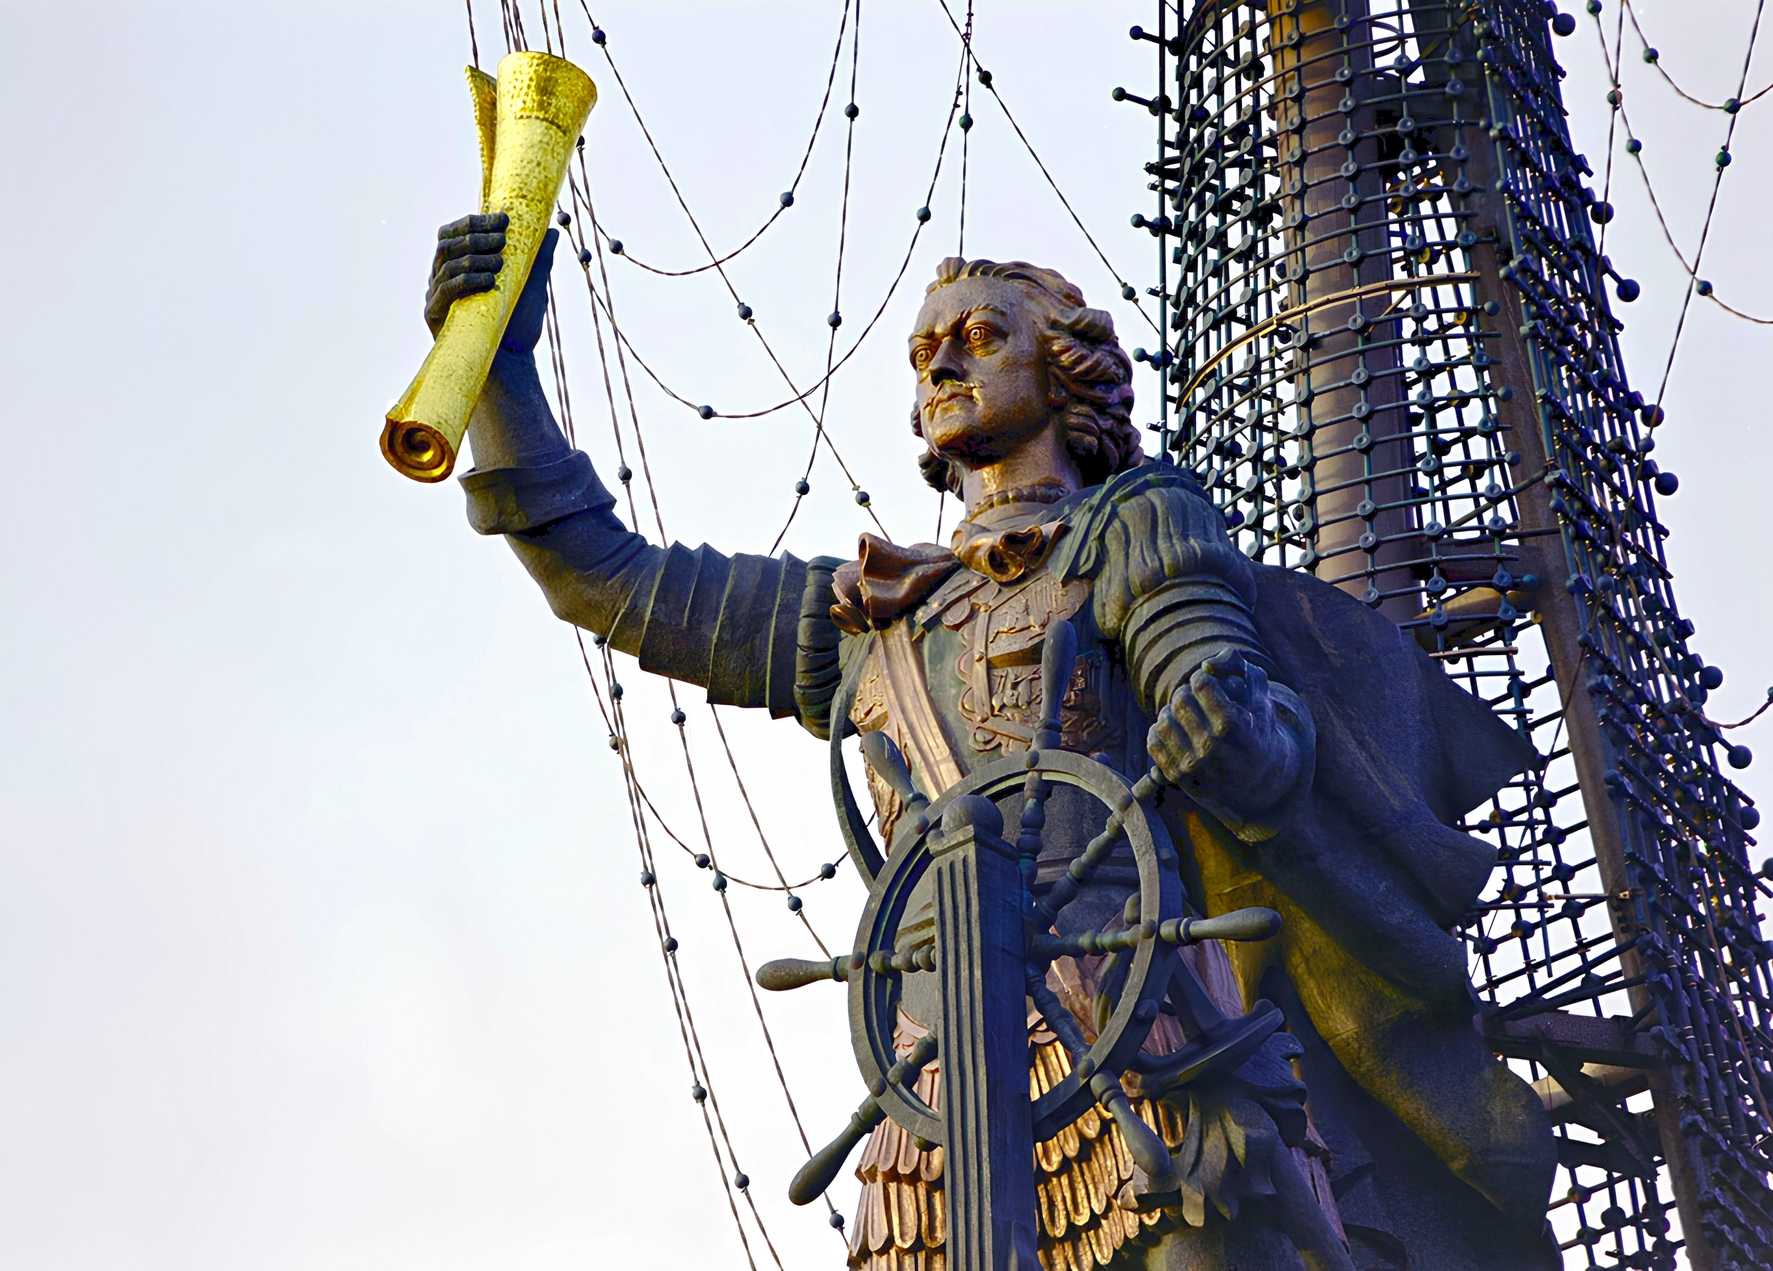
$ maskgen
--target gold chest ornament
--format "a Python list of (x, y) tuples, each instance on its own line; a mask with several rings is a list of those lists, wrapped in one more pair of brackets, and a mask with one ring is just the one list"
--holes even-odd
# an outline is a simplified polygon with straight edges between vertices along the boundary
[[(1039, 661), (1046, 630), (1054, 620), (1074, 618), (1088, 602), (1091, 586), (1084, 580), (1061, 581), (1043, 566), (1011, 582), (999, 582), (971, 570), (958, 570), (906, 618), (907, 635), (921, 655), (923, 634), (938, 625), (959, 634), (959, 650), (952, 667), (962, 688), (955, 707), (968, 728), (953, 759), (961, 770), (1029, 748), (1043, 708)], [(1119, 741), (1113, 723), (1120, 713), (1105, 709), (1106, 658), (1098, 647), (1080, 655), (1061, 709), (1062, 743), (1066, 749), (1086, 754), (1112, 747)], [(915, 753), (906, 734), (906, 721), (894, 716), (882, 648), (875, 646), (863, 671), (849, 716), (859, 732), (884, 730), (905, 754)], [(901, 810), (901, 800), (869, 770), (868, 787), (878, 812), (882, 835), (888, 842)]]

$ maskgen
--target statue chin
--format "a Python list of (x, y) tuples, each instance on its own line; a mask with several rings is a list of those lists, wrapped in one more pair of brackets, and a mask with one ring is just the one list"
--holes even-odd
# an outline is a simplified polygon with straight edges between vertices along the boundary
[(923, 424), (923, 432), (926, 443), (943, 459), (967, 467), (968, 461), (983, 457), (979, 451), (989, 448), (987, 435), (980, 427), (970, 403), (959, 403), (942, 408)]
[(942, 409), (935, 418), (925, 422), (922, 429), (925, 442), (938, 456), (959, 468), (972, 470), (1007, 458), (1042, 432), (1052, 421), (1047, 417), (1031, 423), (998, 420), (988, 425), (980, 420), (971, 402)]

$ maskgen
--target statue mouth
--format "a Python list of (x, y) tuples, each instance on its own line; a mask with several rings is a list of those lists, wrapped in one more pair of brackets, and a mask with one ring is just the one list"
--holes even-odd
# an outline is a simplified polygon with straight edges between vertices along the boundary
[(976, 390), (972, 384), (956, 384), (942, 388), (924, 404), (924, 413), (928, 416), (934, 416), (942, 407), (961, 400), (976, 400)]

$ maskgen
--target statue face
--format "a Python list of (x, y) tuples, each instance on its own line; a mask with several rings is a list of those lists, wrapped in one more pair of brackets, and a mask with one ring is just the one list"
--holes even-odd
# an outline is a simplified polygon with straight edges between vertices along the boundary
[(974, 277), (943, 285), (926, 298), (910, 341), (910, 360), (917, 377), (917, 407), (924, 440), (942, 457), (971, 468), (1006, 457), (1055, 422), (1041, 337), (1046, 317), (1018, 283), (992, 278)]

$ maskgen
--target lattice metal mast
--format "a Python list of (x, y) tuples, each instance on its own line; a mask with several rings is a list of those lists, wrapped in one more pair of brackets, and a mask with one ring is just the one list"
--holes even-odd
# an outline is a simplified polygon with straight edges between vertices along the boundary
[(1767, 1181), (1773, 992), (1746, 851), (1759, 814), (1719, 771), (1721, 736), (1701, 708), (1722, 677), (1687, 647), (1694, 629), (1675, 608), (1654, 499), (1675, 485), (1650, 456), (1661, 415), (1627, 384), (1605, 285), (1636, 296), (1591, 238), (1589, 168), (1567, 136), (1544, 0), (1270, 0), (1266, 5), (1207, 0), (1173, 34), (1164, 3), (1149, 38), (1160, 45), (1158, 87), (1149, 97), (1116, 91), (1159, 117), (1159, 156), (1149, 167), (1163, 210), (1133, 219), (1158, 238), (1167, 345), (1147, 357), (1167, 378), (1164, 440), (1205, 478), (1251, 556), (1316, 573), (1403, 624), (1456, 677), (1534, 740), (1546, 763), (1511, 786), (1474, 828), (1495, 842), (1503, 868), (1466, 927), (1496, 1049), (1530, 1065), (1557, 1116), (1568, 1187), (1553, 1206), (1556, 1226), (1578, 1264), (1672, 1267), (1683, 1244), (1694, 1268), (1758, 1265), (1773, 1237)]

